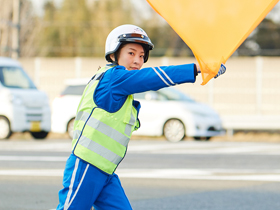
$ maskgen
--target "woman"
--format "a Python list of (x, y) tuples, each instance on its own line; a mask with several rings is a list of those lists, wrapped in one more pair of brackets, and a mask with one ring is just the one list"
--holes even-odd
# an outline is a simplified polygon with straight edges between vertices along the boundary
[[(59, 193), (59, 204), (56, 210), (67, 209), (91, 210), (92, 206), (97, 210), (114, 210), (118, 209), (123, 210), (132, 209), (119, 180), (118, 176), (114, 173), (117, 167), (124, 157), (126, 153), (128, 143), (130, 139), (132, 132), (140, 127), (138, 116), (141, 104), (137, 101), (133, 100), (133, 94), (146, 91), (158, 89), (183, 83), (194, 83), (197, 75), (200, 71), (198, 66), (194, 64), (187, 64), (183, 65), (146, 68), (141, 69), (142, 65), (148, 60), (149, 52), (154, 46), (144, 30), (134, 25), (123, 25), (114, 29), (108, 36), (106, 42), (105, 57), (107, 61), (111, 63), (98, 70), (86, 87), (79, 105), (74, 125), (73, 146), (71, 154), (67, 161), (64, 173), (63, 184), (64, 188)], [(225, 71), (223, 64), (218, 75)]]

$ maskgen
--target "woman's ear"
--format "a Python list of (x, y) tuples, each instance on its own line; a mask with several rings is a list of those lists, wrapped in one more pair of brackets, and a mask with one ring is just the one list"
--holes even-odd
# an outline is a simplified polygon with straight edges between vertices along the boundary
[(114, 54), (110, 54), (110, 57), (113, 62), (115, 61), (115, 57)]

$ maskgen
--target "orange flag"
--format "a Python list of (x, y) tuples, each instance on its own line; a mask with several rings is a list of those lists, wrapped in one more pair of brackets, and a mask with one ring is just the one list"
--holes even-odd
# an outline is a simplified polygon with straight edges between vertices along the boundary
[(265, 17), (274, 6), (276, 5), (279, 0), (171, 0), (146, 0), (160, 16), (161, 15), (191, 49), (197, 60), (201, 68), (203, 82), (202, 85), (204, 85), (212, 78), (216, 75), (220, 67), (221, 63), (225, 63), (228, 59), (249, 35)]

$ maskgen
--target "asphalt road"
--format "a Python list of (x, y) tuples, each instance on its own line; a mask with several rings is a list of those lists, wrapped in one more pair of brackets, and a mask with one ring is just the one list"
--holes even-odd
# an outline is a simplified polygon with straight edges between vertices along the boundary
[[(129, 146), (128, 153), (116, 172), (119, 176), (127, 195), (130, 200), (134, 210), (147, 209), (156, 210), (160, 209), (201, 210), (272, 210), (280, 209), (280, 143), (228, 142), (207, 142), (185, 141), (173, 144), (166, 141), (152, 140), (132, 140)], [(0, 141), (0, 210), (46, 210), (55, 209), (58, 203), (57, 194), (61, 187), (63, 169), (71, 148), (71, 141), (63, 139), (51, 139), (42, 141), (13, 139), (8, 141)]]

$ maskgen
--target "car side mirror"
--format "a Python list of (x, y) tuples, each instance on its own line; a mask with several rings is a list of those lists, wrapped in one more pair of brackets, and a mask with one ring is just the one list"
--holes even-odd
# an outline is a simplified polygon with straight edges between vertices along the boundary
[(158, 100), (158, 94), (155, 92), (147, 92), (145, 95), (145, 100)]

